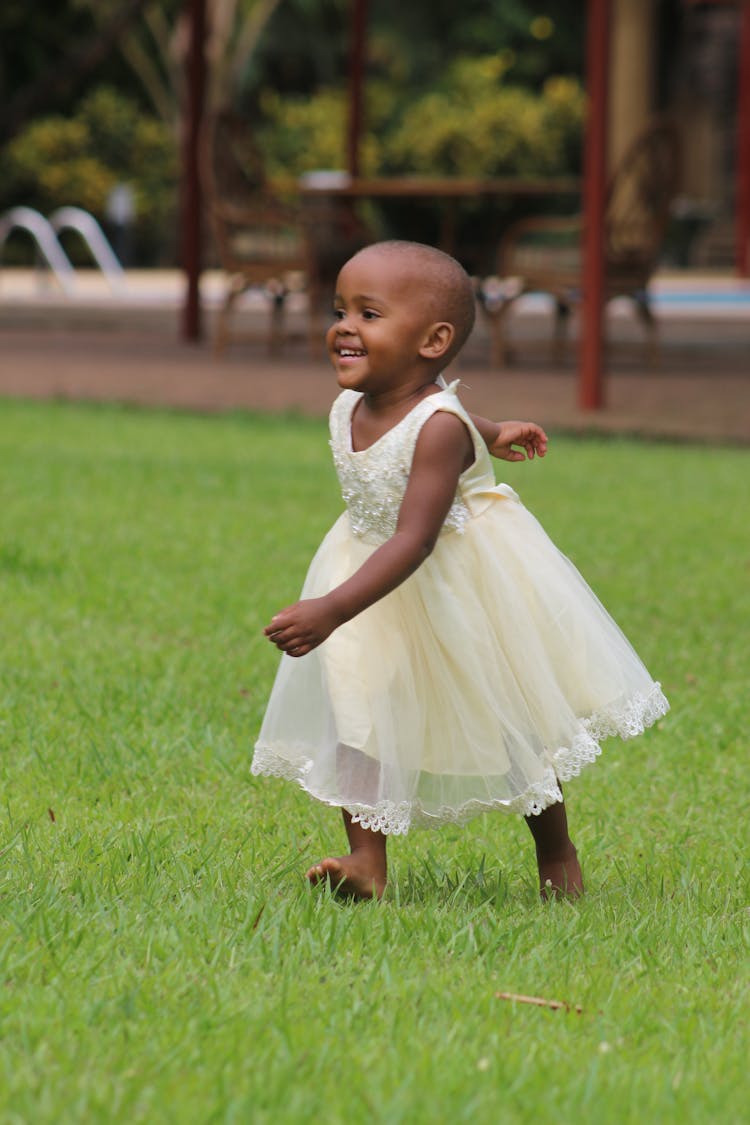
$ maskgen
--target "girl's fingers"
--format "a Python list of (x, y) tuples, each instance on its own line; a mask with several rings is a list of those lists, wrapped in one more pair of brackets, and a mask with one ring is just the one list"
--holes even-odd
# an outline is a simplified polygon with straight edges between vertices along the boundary
[(270, 637), (279, 636), (283, 634), (285, 629), (289, 627), (273, 619), (271, 623), (264, 628), (264, 634)]
[(274, 640), (278, 647), (286, 650), (293, 647), (296, 647), (303, 643), (301, 638), (295, 634), (288, 634)]
[(263, 630), (263, 634), (281, 651), (293, 657), (304, 656), (312, 650), (318, 642), (310, 637), (310, 632), (294, 620), (293, 606), (289, 611), (285, 610), (274, 616), (271, 621)]
[(314, 646), (306, 641), (299, 641), (296, 643), (286, 644), (279, 647), (285, 654), (295, 658), (305, 655), (311, 651)]
[(264, 632), (270, 641), (280, 648), (284, 648), (290, 644), (295, 642), (295, 637), (297, 643), (301, 643), (294, 632), (289, 629), (278, 629), (278, 627), (269, 626)]
[(272, 617), (269, 624), (264, 628), (264, 633), (269, 636), (282, 632), (293, 626), (293, 617), (289, 618), (294, 613), (295, 606), (289, 606), (281, 610)]
[(273, 636), (269, 638), (280, 650), (292, 655), (302, 655), (309, 651), (312, 646), (309, 637), (301, 635), (295, 630), (288, 629), (283, 634)]

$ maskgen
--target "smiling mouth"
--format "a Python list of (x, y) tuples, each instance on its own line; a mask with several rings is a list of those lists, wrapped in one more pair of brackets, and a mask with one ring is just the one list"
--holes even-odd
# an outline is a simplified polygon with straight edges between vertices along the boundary
[(337, 353), (340, 358), (361, 358), (367, 355), (367, 351), (348, 348), (337, 348)]

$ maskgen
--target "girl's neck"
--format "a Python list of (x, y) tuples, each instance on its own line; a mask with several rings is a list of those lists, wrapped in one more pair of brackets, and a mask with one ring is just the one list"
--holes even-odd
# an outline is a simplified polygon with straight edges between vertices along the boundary
[(363, 398), (368, 410), (374, 414), (385, 413), (406, 407), (410, 407), (426, 395), (434, 392), (437, 388), (436, 375), (433, 379), (424, 377), (420, 380), (408, 383), (374, 394), (365, 391)]
[(402, 385), (377, 395), (365, 394), (354, 407), (350, 420), (352, 449), (356, 452), (360, 452), (372, 445), (410, 413), (419, 401), (440, 389), (433, 379), (412, 386)]

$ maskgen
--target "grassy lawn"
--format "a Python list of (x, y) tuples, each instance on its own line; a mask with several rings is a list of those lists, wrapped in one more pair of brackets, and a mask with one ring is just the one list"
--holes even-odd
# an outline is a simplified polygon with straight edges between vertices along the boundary
[[(530, 837), (522, 821), (500, 816), (392, 842), (392, 889), (383, 905), (342, 906), (301, 879), (306, 864), (344, 843), (338, 816), (281, 782), (249, 777), (250, 755), (278, 657), (259, 632), (273, 610), (295, 598), (311, 553), (341, 507), (322, 423), (292, 419), (179, 416), (101, 408), (0, 402), (0, 772), (0, 1119), (4, 1122), (380, 1122), (731, 1123), (747, 1119), (750, 1044), (747, 695), (750, 678), (750, 546), (747, 529), (747, 451), (557, 438), (545, 463), (499, 467), (596, 589), (666, 690), (674, 708), (655, 730), (633, 743), (611, 743), (599, 763), (568, 787), (569, 813), (589, 892), (577, 905), (538, 903)], [(536, 1007), (501, 999), (501, 991), (564, 1000), (571, 1010)]]

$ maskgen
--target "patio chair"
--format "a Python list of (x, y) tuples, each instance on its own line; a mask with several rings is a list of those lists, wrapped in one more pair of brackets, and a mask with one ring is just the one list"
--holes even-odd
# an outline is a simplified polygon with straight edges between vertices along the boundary
[[(671, 123), (660, 118), (648, 126), (632, 143), (614, 172), (608, 188), (605, 223), (605, 301), (624, 295), (632, 299), (646, 331), (650, 362), (657, 356), (657, 325), (651, 309), (648, 286), (658, 263), (672, 204), (679, 182), (681, 152), (678, 134)], [(498, 248), (497, 277), (478, 283), (478, 301), (490, 328), (492, 363), (497, 366), (509, 361), (510, 353), (506, 337), (506, 320), (515, 301), (526, 292), (539, 291), (553, 295), (556, 309), (553, 355), (555, 361), (562, 359), (571, 307), (581, 297), (581, 215), (569, 218), (539, 217), (522, 220), (509, 228)]]
[(293, 192), (283, 196), (266, 181), (260, 156), (247, 121), (227, 109), (211, 117), (207, 122), (202, 139), (201, 170), (206, 202), (221, 267), (226, 276), (226, 292), (217, 317), (214, 346), (217, 356), (224, 351), (230, 338), (241, 338), (231, 331), (231, 314), (239, 296), (252, 288), (262, 291), (270, 303), (269, 351), (278, 351), (284, 342), (286, 301), (291, 291), (313, 283), (308, 250), (298, 201)]

